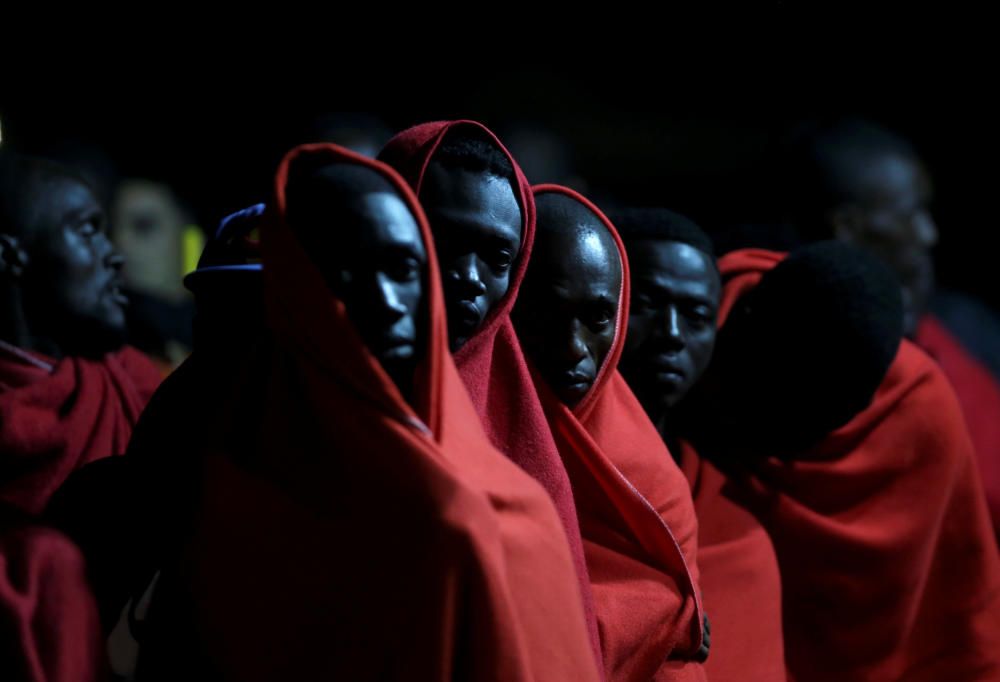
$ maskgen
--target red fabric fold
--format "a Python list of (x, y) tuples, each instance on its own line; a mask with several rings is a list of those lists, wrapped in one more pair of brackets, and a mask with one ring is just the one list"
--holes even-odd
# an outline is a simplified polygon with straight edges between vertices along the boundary
[(508, 292), (501, 302), (492, 310), (477, 333), (454, 355), (454, 360), (488, 436), (496, 447), (542, 485), (552, 498), (564, 527), (573, 557), (596, 660), (601, 660), (593, 603), (571, 485), (533, 385), (527, 363), (509, 316), (529, 262), (535, 231), (535, 208), (530, 186), (516, 162), (492, 133), (480, 123), (464, 120), (425, 123), (405, 130), (391, 139), (379, 154), (379, 159), (396, 169), (419, 195), (426, 168), (447, 132), (457, 127), (473, 127), (489, 135), (510, 159), (518, 179), (515, 192), (523, 213), (521, 250), (510, 276)]
[(995, 535), (1000, 528), (1000, 387), (990, 371), (967, 351), (937, 318), (932, 315), (926, 315), (921, 319), (916, 333), (915, 342), (937, 362), (954, 389), (962, 410), (976, 454), (979, 471), (986, 495)]
[(94, 460), (124, 453), (133, 428), (142, 410), (161, 380), (161, 375), (153, 363), (136, 350), (128, 347), (97, 360), (71, 357), (56, 361), (37, 354), (5, 346), (0, 349), (0, 500), (31, 514), (40, 513), (56, 490), (73, 471)]
[[(75, 546), (66, 538), (56, 531), (9, 518), (0, 518), (0, 666), (5, 682), (95, 682), (104, 678), (106, 671), (103, 636), (96, 607), (87, 582), (83, 558)], [(8, 517), (8, 512), (0, 508), (0, 516)]]
[[(448, 351), (442, 295), (430, 232), (413, 193), (392, 169), (333, 145), (306, 145), (288, 154), (277, 173), (275, 202), (261, 229), (267, 315), (273, 341), (256, 350), (245, 389), (238, 389), (228, 410), (230, 424), (207, 457), (204, 501), (197, 534), (183, 563), (201, 643), (213, 666), (227, 679), (597, 680), (568, 546), (553, 505), (541, 487), (489, 444)], [(429, 255), (426, 297), (429, 343), (415, 383), (414, 407), (408, 404), (354, 331), (341, 302), (336, 300), (284, 221), (284, 193), (290, 165), (306, 157), (368, 166), (383, 174), (397, 189), (419, 222)]]
[(558, 399), (535, 370), (535, 384), (572, 483), (593, 593), (608, 680), (705, 680), (703, 665), (693, 661), (702, 642), (704, 615), (701, 608), (697, 560), (697, 523), (687, 482), (645, 412), (617, 370), (628, 320), (629, 272), (624, 246), (612, 224), (596, 206), (575, 191), (558, 185), (534, 186), (533, 194), (560, 193), (582, 204), (599, 218), (617, 243), (622, 269), (622, 280), (614, 341), (590, 391), (572, 411)]
[(711, 651), (705, 666), (709, 679), (772, 682), (786, 679), (782, 624), (781, 577), (773, 544), (760, 522), (747, 510), (732, 499), (728, 478), (708, 461), (699, 457), (690, 443), (681, 442), (681, 466), (690, 484), (698, 523), (698, 563), (704, 604), (711, 621)]
[[(870, 406), (796, 461), (765, 460), (752, 463), (753, 475), (740, 492), (772, 537), (782, 574), (785, 648), (790, 679), (807, 681), (840, 680), (1000, 680), (1000, 565), (968, 433), (955, 395), (938, 366), (915, 346), (905, 340)], [(735, 300), (783, 256), (757, 250), (731, 253), (719, 261), (724, 283), (724, 310), (730, 310)]]

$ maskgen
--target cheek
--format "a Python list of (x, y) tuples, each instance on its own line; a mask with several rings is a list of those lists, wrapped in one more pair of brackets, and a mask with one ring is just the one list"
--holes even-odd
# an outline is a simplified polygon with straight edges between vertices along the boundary
[(503, 275), (498, 276), (487, 270), (486, 272), (481, 275), (481, 280), (484, 284), (486, 288), (486, 295), (488, 298), (491, 306), (500, 301), (508, 291), (510, 278), (509, 271)]
[(415, 316), (419, 313), (419, 309), (422, 301), (423, 289), (422, 283), (419, 280), (414, 282), (405, 284), (400, 286), (397, 291), (397, 295), (411, 316)]
[(52, 269), (49, 276), (60, 297), (78, 307), (94, 304), (100, 293), (100, 288), (103, 283), (97, 277), (97, 260), (86, 250), (78, 249), (52, 260)]
[(608, 330), (599, 335), (594, 339), (592, 347), (596, 355), (595, 359), (599, 367), (602, 364), (607, 356), (613, 344), (615, 336), (614, 326), (610, 326)]
[(699, 372), (704, 370), (710, 362), (713, 352), (715, 344), (715, 334), (707, 332), (693, 337), (689, 347), (694, 365)]

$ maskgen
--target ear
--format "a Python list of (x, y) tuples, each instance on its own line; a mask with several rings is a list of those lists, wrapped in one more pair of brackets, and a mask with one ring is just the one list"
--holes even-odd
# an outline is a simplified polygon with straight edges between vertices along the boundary
[(849, 205), (839, 207), (830, 212), (827, 219), (831, 229), (832, 237), (840, 241), (851, 244), (857, 243), (860, 239), (863, 223), (861, 212), (856, 206)]
[(0, 233), (0, 276), (15, 279), (20, 278), (23, 274), (29, 262), (28, 254), (21, 246), (18, 238), (6, 233)]

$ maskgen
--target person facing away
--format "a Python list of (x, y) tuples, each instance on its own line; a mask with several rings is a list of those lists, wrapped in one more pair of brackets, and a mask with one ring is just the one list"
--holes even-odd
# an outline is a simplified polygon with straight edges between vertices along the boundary
[(721, 284), (710, 237), (690, 219), (664, 208), (622, 208), (610, 214), (630, 253), (630, 301), (627, 337), (621, 364), (623, 374), (680, 465), (690, 485), (698, 524), (698, 566), (706, 611), (711, 614), (712, 652), (705, 665), (709, 679), (781, 680), (785, 678), (781, 614), (781, 588), (776, 556), (768, 534), (751, 513), (728, 496), (728, 478), (677, 435), (683, 401), (708, 366), (714, 348)]
[(731, 495), (755, 514), (772, 539), (780, 567), (786, 664), (790, 680), (870, 679), (875, 680), (997, 679), (1000, 667), (996, 653), (1000, 627), (1000, 568), (968, 434), (953, 391), (934, 362), (903, 337), (903, 302), (894, 274), (872, 254), (831, 240), (801, 248), (788, 255), (755, 249), (732, 252), (719, 261), (723, 284), (721, 324), (711, 365), (688, 397), (682, 435), (729, 476)]
[(702, 664), (709, 648), (700, 596), (696, 545), (697, 525), (686, 481), (641, 407), (616, 370), (623, 343), (628, 312), (627, 259), (613, 226), (598, 208), (573, 190), (555, 184), (533, 187), (538, 215), (535, 250), (513, 318), (533, 370), (537, 389), (572, 483), (597, 612), (608, 680), (705, 680)]
[[(995, 527), (1000, 526), (1000, 382), (989, 368), (1000, 354), (1000, 348), (988, 345), (1000, 339), (1000, 323), (984, 307), (954, 292), (935, 299), (935, 276), (932, 252), (940, 233), (930, 209), (933, 193), (930, 173), (912, 145), (898, 134), (866, 121), (847, 119), (811, 130), (790, 143), (786, 161), (791, 199), (786, 207), (790, 220), (807, 241), (834, 238), (863, 248), (879, 256), (893, 271), (902, 285), (904, 300), (904, 327), (906, 335), (938, 362), (955, 389), (969, 427)], [(952, 329), (944, 321), (957, 317), (960, 324)], [(962, 318), (963, 308), (980, 311)]]
[[(177, 564), (178, 585), (173, 594), (154, 595), (149, 618), (183, 600), (197, 636), (195, 661), (200, 670), (248, 680), (319, 679), (598, 679), (567, 543), (553, 506), (541, 487), (488, 444), (448, 350), (444, 307), (430, 232), (414, 195), (391, 168), (334, 145), (320, 144), (294, 148), (278, 168), (274, 199), (260, 226), (267, 341), (256, 348), (222, 412), (220, 429), (203, 447), (202, 495), (194, 533)], [(162, 644), (139, 660), (139, 679), (173, 679), (177, 654)]]

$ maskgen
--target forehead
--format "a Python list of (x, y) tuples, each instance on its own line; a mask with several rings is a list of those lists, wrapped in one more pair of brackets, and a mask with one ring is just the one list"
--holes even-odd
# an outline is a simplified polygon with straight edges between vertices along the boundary
[(367, 245), (396, 246), (409, 246), (423, 253), (423, 241), (417, 221), (403, 200), (397, 195), (387, 192), (361, 194), (353, 203), (351, 211), (358, 220), (353, 221), (354, 237), (359, 243)]
[(575, 225), (554, 229), (539, 225), (538, 242), (536, 257), (553, 278), (566, 281), (585, 288), (589, 285), (596, 285), (602, 288), (619, 286), (621, 274), (620, 255), (616, 244), (605, 226), (595, 216), (591, 219), (577, 220)]
[(929, 175), (920, 160), (907, 156), (893, 153), (894, 154), (883, 154), (869, 160), (861, 175), (863, 189), (871, 198), (883, 200), (905, 199), (926, 196), (931, 191)]
[(641, 240), (635, 242), (629, 254), (630, 265), (634, 278), (645, 283), (677, 286), (681, 285), (703, 291), (717, 298), (721, 285), (719, 275), (714, 265), (712, 257), (687, 244), (671, 241)]
[(520, 241), (522, 222), (520, 206), (509, 181), (485, 172), (478, 172), (446, 167), (432, 161), (428, 167), (421, 186), (420, 200), (428, 213), (433, 216), (432, 222), (443, 220), (471, 228), (483, 228), (509, 239)]
[(42, 226), (52, 227), (60, 225), (66, 220), (76, 215), (101, 210), (99, 203), (91, 190), (82, 182), (70, 177), (59, 177), (43, 181), (39, 185), (34, 194), (34, 199), (38, 208), (38, 215), (41, 219)]

